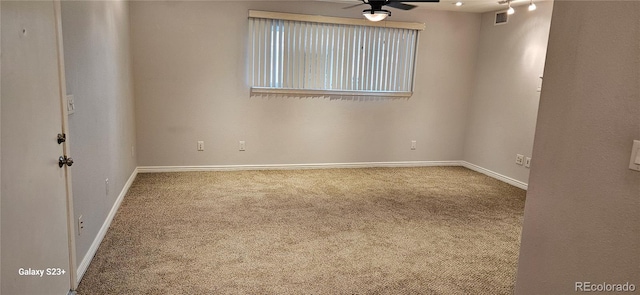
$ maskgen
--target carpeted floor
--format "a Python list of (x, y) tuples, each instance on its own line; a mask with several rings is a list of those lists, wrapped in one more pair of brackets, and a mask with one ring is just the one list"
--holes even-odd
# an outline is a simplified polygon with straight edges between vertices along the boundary
[(515, 278), (525, 195), (524, 191), (462, 167), (422, 167), (418, 168), (391, 168), (173, 173), (139, 174), (123, 203), (78, 289), (80, 295), (115, 294), (511, 294)]

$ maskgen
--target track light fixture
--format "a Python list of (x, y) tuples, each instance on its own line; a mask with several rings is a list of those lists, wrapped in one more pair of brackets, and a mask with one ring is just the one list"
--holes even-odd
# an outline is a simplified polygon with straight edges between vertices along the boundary
[(530, 5), (528, 6), (528, 10), (531, 11), (533, 11), (537, 9), (536, 5), (535, 4), (534, 2), (533, 4), (533, 0), (530, 0)]
[(510, 15), (514, 14), (515, 12), (514, 8), (512, 7), (511, 6), (511, 1), (507, 1), (508, 5), (508, 7), (507, 14)]

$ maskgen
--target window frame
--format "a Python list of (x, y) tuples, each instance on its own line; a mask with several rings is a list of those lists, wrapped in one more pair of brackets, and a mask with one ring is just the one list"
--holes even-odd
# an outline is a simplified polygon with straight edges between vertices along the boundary
[[(317, 23), (325, 25), (343, 25), (352, 26), (375, 27), (411, 30), (415, 30), (415, 39), (411, 45), (414, 46), (410, 63), (410, 67), (406, 70), (411, 76), (409, 83), (409, 91), (363, 90), (339, 89), (330, 89), (292, 88), (278, 87), (258, 85), (254, 85), (255, 74), (255, 65), (250, 61), (248, 66), (250, 90), (252, 96), (257, 95), (271, 95), (294, 96), (298, 97), (305, 96), (320, 97), (318, 96), (341, 97), (378, 97), (399, 98), (412, 96), (415, 83), (415, 68), (417, 61), (417, 55), (419, 43), (419, 33), (426, 28), (424, 23), (386, 21), (378, 22), (372, 22), (362, 19), (345, 18), (324, 16), (286, 13), (249, 10), (249, 19), (264, 19), (282, 21), (291, 21), (313, 23)], [(247, 60), (255, 62), (255, 51), (254, 37), (250, 33), (249, 40), (250, 47), (254, 47), (249, 49), (250, 56)], [(250, 32), (253, 33), (253, 23), (250, 21)], [(266, 71), (274, 71), (272, 67), (261, 74), (265, 75)], [(274, 69), (277, 73), (280, 69)], [(268, 62), (264, 59), (263, 63)]]

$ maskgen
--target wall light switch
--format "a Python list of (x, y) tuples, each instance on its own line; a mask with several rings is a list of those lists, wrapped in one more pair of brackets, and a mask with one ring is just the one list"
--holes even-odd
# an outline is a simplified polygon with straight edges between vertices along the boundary
[(537, 88), (537, 92), (541, 92), (542, 88), (543, 76), (538, 77), (540, 78), (540, 80)]
[(67, 95), (67, 105), (68, 115), (70, 115), (74, 113), (75, 111), (75, 107), (74, 96), (72, 95)]
[(526, 157), (524, 163), (524, 167), (529, 168), (530, 168), (531, 162), (531, 157)]
[(416, 140), (412, 140), (411, 143), (411, 150), (416, 150), (417, 145), (417, 141)]
[(629, 169), (637, 171), (640, 171), (640, 140), (634, 140), (633, 143), (632, 151), (630, 160)]

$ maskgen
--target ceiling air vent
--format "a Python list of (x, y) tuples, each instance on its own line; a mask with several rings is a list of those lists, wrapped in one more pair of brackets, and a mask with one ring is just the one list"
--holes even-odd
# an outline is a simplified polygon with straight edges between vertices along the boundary
[(495, 16), (495, 20), (494, 25), (499, 25), (506, 24), (508, 21), (508, 15), (507, 11), (499, 11), (501, 12), (496, 12)]

